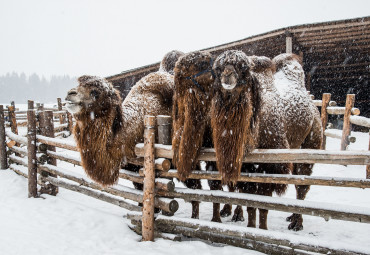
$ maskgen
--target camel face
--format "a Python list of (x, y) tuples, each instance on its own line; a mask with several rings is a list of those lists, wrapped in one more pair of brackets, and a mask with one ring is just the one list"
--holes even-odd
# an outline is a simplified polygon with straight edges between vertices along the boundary
[(238, 80), (238, 75), (233, 65), (227, 65), (221, 74), (221, 79), (220, 77), (222, 87), (226, 90), (230, 90), (234, 89), (237, 84)]
[(99, 77), (93, 76), (81, 76), (78, 80), (80, 85), (70, 90), (67, 94), (67, 96), (65, 99), (67, 102), (66, 106), (69, 111), (74, 114), (78, 114), (84, 112), (92, 113), (93, 112), (99, 112), (103, 109), (108, 107), (111, 102), (117, 98), (117, 93), (111, 84), (104, 79)]
[(191, 84), (195, 84), (201, 91), (206, 92), (209, 90), (210, 86), (214, 81), (214, 77), (212, 67), (212, 58), (209, 53), (199, 52), (193, 52), (180, 57), (175, 66), (175, 79), (180, 79), (179, 84), (182, 83), (183, 79), (191, 81), (190, 85)]
[(250, 72), (250, 62), (247, 57), (243, 52), (231, 50), (232, 51), (227, 51), (218, 56), (213, 67), (216, 72), (217, 81), (215, 83), (216, 89), (226, 96), (232, 94), (235, 96), (243, 91), (247, 90), (251, 85), (252, 81), (252, 76)]
[(68, 92), (67, 96), (65, 99), (67, 102), (66, 107), (68, 111), (74, 114), (79, 113), (83, 108), (83, 104), (86, 103), (91, 103), (91, 98), (88, 98), (88, 93), (86, 89), (82, 87), (78, 86), (79, 87), (74, 88), (69, 91)]

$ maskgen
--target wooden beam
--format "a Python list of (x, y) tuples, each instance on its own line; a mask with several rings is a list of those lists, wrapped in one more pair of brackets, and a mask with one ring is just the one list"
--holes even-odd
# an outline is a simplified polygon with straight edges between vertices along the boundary
[[(346, 108), (344, 107), (333, 106), (329, 106), (328, 108), (327, 106), (327, 112), (328, 114), (337, 115), (344, 115), (346, 111)], [(352, 107), (350, 110), (350, 113), (354, 115), (358, 115), (360, 114), (360, 110), (357, 108)]]
[(143, 203), (142, 226), (142, 241), (154, 241), (154, 213), (155, 205), (154, 207), (155, 187), (155, 157), (154, 153), (155, 135), (155, 116), (145, 116), (144, 123), (145, 128), (144, 139), (145, 144), (144, 149), (144, 190)]
[(132, 211), (141, 211), (141, 207), (131, 204), (123, 200), (110, 196), (110, 195), (95, 191), (94, 190), (72, 184), (56, 178), (50, 176), (45, 178), (45, 181), (49, 182), (53, 185), (60, 187), (77, 192), (81, 193), (88, 196), (104, 201), (118, 206), (126, 209)]
[(8, 165), (7, 162), (6, 143), (5, 125), (4, 110), (3, 105), (0, 105), (0, 169), (7, 169)]
[(350, 121), (351, 111), (354, 106), (355, 94), (347, 94), (345, 111), (344, 116), (343, 123), (343, 127), (341, 143), (341, 150), (346, 150), (349, 143), (350, 143), (348, 138), (351, 132), (351, 130), (352, 126)]
[[(243, 159), (243, 162), (248, 163), (284, 163), (288, 162), (297, 163), (304, 163), (311, 164), (315, 163), (330, 164), (357, 165), (365, 165), (370, 164), (370, 152), (366, 151), (333, 151), (325, 150), (303, 149), (257, 149)], [(161, 145), (155, 144), (155, 157), (160, 157), (172, 159), (173, 155), (172, 148), (170, 145)], [(200, 154), (197, 160), (210, 161), (216, 161), (215, 150), (212, 148), (203, 148), (200, 152)], [(144, 154), (143, 144), (137, 144), (135, 148), (135, 152), (137, 156), (142, 157)]]
[[(156, 228), (158, 231), (176, 234), (183, 234), (186, 236), (194, 237), (217, 242), (225, 243), (240, 247), (247, 248), (270, 254), (309, 254), (304, 252), (305, 251), (323, 254), (340, 254), (344, 255), (365, 254), (359, 250), (355, 250), (349, 247), (339, 249), (339, 250), (332, 248), (333, 246), (324, 241), (318, 240), (313, 238), (301, 237), (291, 234), (272, 231), (268, 231), (240, 226), (235, 226), (231, 227), (227, 224), (210, 222), (194, 219), (185, 219), (178, 217), (157, 216), (156, 221)], [(138, 220), (140, 216), (134, 213), (131, 213), (126, 216), (132, 220)], [(230, 238), (226, 241), (224, 238)], [(302, 253), (298, 252), (302, 249)]]
[(38, 196), (37, 191), (37, 162), (36, 153), (37, 149), (36, 144), (36, 117), (35, 110), (30, 109), (32, 110), (28, 110), (28, 114), (27, 121), (28, 121), (27, 128), (27, 138), (28, 142), (27, 146), (28, 156), (28, 197), (36, 197)]
[[(366, 188), (370, 188), (370, 180), (365, 179), (332, 177), (316, 176), (294, 175), (270, 174), (246, 173), (241, 173), (241, 174), (238, 180), (240, 182), (247, 182), (270, 183), (286, 184), (303, 185), (320, 185), (324, 186), (345, 187)], [(218, 172), (198, 171), (193, 171), (188, 178), (193, 179), (222, 180), (221, 176)], [(158, 177), (167, 178), (178, 178), (177, 170), (171, 170), (167, 172), (163, 172), (157, 173)]]
[[(329, 93), (324, 93), (322, 96), (321, 114), (321, 119), (323, 130), (325, 131), (327, 125), (328, 117), (327, 108), (329, 105), (330, 100), (331, 98), (331, 94)], [(326, 137), (324, 133), (323, 141), (321, 147), (322, 150), (325, 150), (326, 148)]]
[(195, 201), (217, 203), (230, 204), (280, 211), (322, 217), (327, 220), (332, 219), (366, 223), (370, 223), (370, 211), (365, 207), (359, 207), (353, 206), (349, 207), (344, 205), (329, 203), (306, 201), (308, 200), (300, 200), (276, 197), (263, 196), (259, 195), (249, 194), (233, 193), (221, 191), (199, 190), (195, 191), (183, 188), (176, 188), (174, 192), (170, 192), (158, 191), (158, 195), (165, 197), (173, 197), (179, 199), (183, 199), (186, 201)]
[(78, 150), (75, 144), (70, 142), (65, 141), (60, 139), (45, 137), (46, 136), (37, 135), (37, 138), (38, 142), (53, 146), (60, 148), (61, 148), (74, 151), (78, 151)]

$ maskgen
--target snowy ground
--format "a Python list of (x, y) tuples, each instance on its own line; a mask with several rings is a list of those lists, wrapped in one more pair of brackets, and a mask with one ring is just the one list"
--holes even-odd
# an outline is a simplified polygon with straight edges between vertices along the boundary
[[(202, 254), (262, 254), (257, 252), (228, 246), (207, 244), (199, 241), (176, 242), (160, 239), (155, 242), (139, 242), (141, 238), (128, 228), (130, 221), (125, 218), (126, 210), (110, 204), (70, 191), (62, 189), (56, 197), (45, 195), (38, 199), (27, 199), (27, 180), (9, 170), (0, 171), (0, 254), (126, 254), (189, 254), (193, 253)], [(270, 230), (282, 232), (329, 242), (333, 245), (353, 245), (370, 254), (370, 224), (331, 220), (327, 222), (321, 218), (304, 215), (304, 230), (299, 232), (292, 232), (287, 229), (288, 224), (285, 220), (289, 213), (270, 211), (268, 225)], [(306, 200), (342, 204), (350, 206), (355, 205), (370, 208), (370, 190), (351, 188), (312, 186)], [(314, 176), (330, 176), (360, 178), (365, 178), (365, 166), (348, 166), (316, 164), (314, 168)], [(351, 145), (349, 149), (354, 150), (368, 150), (369, 135), (364, 133), (353, 133), (357, 138), (357, 142)], [(212, 203), (202, 203), (200, 209), (200, 219), (209, 221), (212, 217)], [(191, 204), (179, 200), (180, 208), (176, 216), (189, 218), (191, 214)], [(336, 150), (340, 148), (339, 140), (329, 138), (327, 147), (331, 150)], [(82, 174), (82, 169), (67, 163), (59, 162), (59, 166)], [(295, 191), (294, 186), (290, 185), (285, 197), (295, 198)], [(245, 227), (247, 222), (231, 223), (231, 216), (222, 220), (226, 223)], [(130, 183), (124, 181), (120, 184), (126, 184), (132, 187)], [(203, 186), (208, 188), (208, 184), (204, 181)], [(183, 186), (179, 182), (175, 185)]]

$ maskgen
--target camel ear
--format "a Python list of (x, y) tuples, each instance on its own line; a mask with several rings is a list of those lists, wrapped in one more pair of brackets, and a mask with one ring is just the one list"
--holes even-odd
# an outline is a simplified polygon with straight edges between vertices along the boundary
[(84, 76), (80, 76), (78, 79), (78, 82), (81, 84), (83, 84), (87, 82), (87, 81), (92, 79), (93, 77), (94, 76), (86, 75), (82, 75)]
[(270, 58), (262, 56), (252, 56), (248, 58), (250, 60), (252, 64), (250, 65), (252, 66), (251, 70), (254, 72), (263, 72), (271, 68), (272, 72), (275, 72), (275, 66), (273, 62)]

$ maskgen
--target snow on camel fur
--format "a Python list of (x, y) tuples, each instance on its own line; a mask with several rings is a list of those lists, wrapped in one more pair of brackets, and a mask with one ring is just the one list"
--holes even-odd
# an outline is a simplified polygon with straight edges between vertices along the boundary
[(185, 181), (192, 170), (196, 168), (197, 161), (196, 160), (199, 154), (199, 151), (203, 143), (203, 138), (207, 125), (210, 101), (210, 89), (214, 79), (211, 71), (212, 59), (210, 53), (194, 52), (180, 57), (175, 66), (174, 74), (175, 83), (175, 87), (173, 103), (173, 137), (172, 142), (173, 154), (173, 164), (177, 167), (179, 179)]
[(82, 165), (89, 177), (95, 181), (103, 185), (113, 185), (118, 180), (120, 163), (126, 158), (131, 158), (135, 157), (134, 149), (136, 144), (143, 141), (144, 123), (144, 115), (170, 115), (172, 106), (173, 86), (173, 76), (165, 72), (155, 72), (144, 77), (134, 85), (123, 103), (118, 91), (108, 82), (103, 78), (92, 76), (83, 76), (78, 79), (80, 85), (69, 91), (66, 98), (68, 110), (73, 113), (76, 120), (76, 124), (74, 130), (74, 134), (77, 145), (81, 155)]

